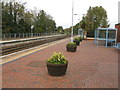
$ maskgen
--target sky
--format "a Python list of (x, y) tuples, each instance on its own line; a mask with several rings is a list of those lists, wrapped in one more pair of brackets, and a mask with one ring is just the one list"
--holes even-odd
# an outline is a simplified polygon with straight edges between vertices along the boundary
[(90, 6), (94, 7), (97, 6), (101, 6), (107, 11), (108, 19), (108, 20), (110, 24), (110, 28), (114, 28), (114, 25), (118, 23), (118, 3), (120, 0), (24, 0), (22, 1), (27, 2), (26, 7), (29, 11), (29, 9), (34, 10), (35, 6), (38, 10), (43, 10), (48, 14), (52, 16), (55, 21), (57, 26), (63, 26), (64, 30), (65, 28), (69, 28), (72, 24), (72, 1), (74, 2), (73, 7), (74, 5), (74, 14), (78, 14), (79, 15), (74, 15), (73, 18), (73, 23), (74, 25), (78, 23), (80, 21), (77, 19), (82, 19), (83, 14), (86, 14), (88, 9), (89, 9)]

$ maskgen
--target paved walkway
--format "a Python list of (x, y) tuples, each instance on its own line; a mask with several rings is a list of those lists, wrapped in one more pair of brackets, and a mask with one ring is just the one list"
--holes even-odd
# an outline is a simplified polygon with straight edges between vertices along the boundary
[[(97, 47), (94, 46), (94, 44), (93, 40), (84, 40), (81, 44), (77, 49), (77, 52), (67, 52), (65, 46), (69, 41), (70, 40), (67, 40), (62, 42), (43, 49), (28, 55), (20, 58), (15, 61), (5, 64), (2, 66), (3, 74), (2, 72), (3, 78), (2, 76), (3, 82), (3, 88), (117, 88), (118, 86), (118, 53), (117, 49), (113, 48)], [(55, 77), (49, 76), (47, 71), (46, 64), (46, 60), (49, 59), (53, 52), (62, 52), (65, 56), (69, 62), (69, 64), (67, 72), (65, 76), (61, 77)]]

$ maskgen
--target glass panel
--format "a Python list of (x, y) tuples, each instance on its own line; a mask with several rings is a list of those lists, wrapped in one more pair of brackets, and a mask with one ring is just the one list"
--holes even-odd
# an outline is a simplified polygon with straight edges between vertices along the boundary
[(99, 38), (106, 39), (106, 30), (100, 30), (99, 33)]
[(113, 32), (113, 30), (109, 30), (108, 33), (108, 39), (115, 39), (116, 33), (115, 29)]

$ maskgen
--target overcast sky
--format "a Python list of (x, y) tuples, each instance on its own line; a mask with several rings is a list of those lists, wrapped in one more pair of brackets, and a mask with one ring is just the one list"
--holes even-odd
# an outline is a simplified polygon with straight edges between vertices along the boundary
[[(69, 28), (72, 24), (72, 0), (24, 0), (24, 2), (27, 2), (26, 6), (28, 9), (32, 9), (33, 11), (34, 7), (35, 7), (40, 10), (44, 10), (46, 13), (51, 15), (55, 21), (58, 27), (59, 26), (63, 26), (63, 28)], [(78, 14), (81, 16), (79, 17), (78, 15), (74, 15), (74, 25), (79, 22), (78, 18), (82, 19), (82, 15), (87, 13), (87, 11), (91, 5), (93, 7), (96, 6), (101, 6), (107, 11), (108, 19), (108, 20), (111, 25), (111, 26), (109, 27), (114, 28), (114, 25), (118, 23), (118, 3), (120, 0), (74, 0), (74, 14)]]

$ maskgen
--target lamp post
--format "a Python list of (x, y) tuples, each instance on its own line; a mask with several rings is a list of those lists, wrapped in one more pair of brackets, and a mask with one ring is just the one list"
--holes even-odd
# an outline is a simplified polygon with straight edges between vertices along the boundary
[(80, 28), (80, 15), (82, 14), (73, 14), (75, 15), (79, 15), (79, 20), (78, 18), (79, 22), (79, 30)]
[(72, 0), (72, 24), (71, 37), (71, 42), (73, 42), (73, 18), (74, 6), (74, 0)]
[(79, 20), (78, 18), (79, 21), (79, 25), (78, 34), (80, 37), (80, 15), (82, 14), (75, 14), (73, 15), (78, 15), (79, 16)]
[(79, 22), (79, 30), (80, 28), (80, 16), (83, 15), (83, 18), (85, 14), (73, 14), (75, 15), (79, 15), (79, 20), (78, 18)]
[(80, 16), (83, 15), (83, 18), (85, 14), (75, 14), (73, 15), (78, 15), (79, 17), (78, 21), (79, 19), (79, 27), (78, 34), (80, 37), (80, 32), (83, 32), (82, 33), (83, 35), (82, 36), (83, 38), (84, 32), (83, 30), (81, 31), (80, 24)]
[(35, 26), (31, 25), (31, 38), (33, 35), (33, 27)]

